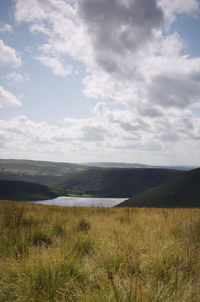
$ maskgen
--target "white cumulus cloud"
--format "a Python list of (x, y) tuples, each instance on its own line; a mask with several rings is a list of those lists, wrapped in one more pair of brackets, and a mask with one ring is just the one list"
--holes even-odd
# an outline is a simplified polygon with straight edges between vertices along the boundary
[(198, 162), (199, 156), (198, 152), (200, 147), (200, 122), (198, 118), (195, 118), (189, 110), (184, 110), (181, 114), (177, 109), (173, 109), (168, 116), (161, 116), (156, 119), (147, 118), (144, 120), (129, 110), (112, 110), (101, 101), (95, 107), (92, 118), (82, 119), (66, 118), (61, 127), (49, 125), (47, 122), (35, 122), (29, 119), (25, 116), (17, 116), (6, 121), (0, 120), (0, 139), (3, 146), (0, 153), (13, 150), (13, 154), (26, 154), (26, 156), (34, 158), (44, 158), (46, 153), (51, 159), (56, 158), (67, 161), (86, 161), (98, 158), (104, 160), (127, 160), (143, 162), (147, 161), (151, 163), (156, 162), (168, 163), (171, 158), (177, 163), (181, 164), (182, 160), (188, 158), (188, 153), (193, 153), (193, 162)]
[(72, 66), (70, 65), (66, 66), (58, 59), (60, 58), (55, 57), (51, 57), (43, 55), (35, 57), (35, 59), (41, 62), (45, 65), (51, 68), (54, 74), (59, 76), (63, 76), (70, 75), (72, 72)]
[(0, 64), (6, 64), (10, 65), (14, 67), (17, 67), (21, 65), (21, 59), (16, 50), (13, 48), (5, 44), (4, 44), (3, 40), (0, 40)]
[(14, 94), (11, 93), (6, 90), (1, 86), (0, 87), (0, 108), (10, 106), (21, 106), (21, 103)]
[(6, 32), (12, 32), (13, 30), (12, 26), (9, 24), (0, 24), (0, 33), (3, 32), (1, 33)]
[(11, 85), (12, 83), (17, 84), (19, 84), (29, 80), (29, 75), (25, 73), (11, 72), (13, 73), (9, 73), (6, 77), (6, 80), (7, 78), (9, 84)]

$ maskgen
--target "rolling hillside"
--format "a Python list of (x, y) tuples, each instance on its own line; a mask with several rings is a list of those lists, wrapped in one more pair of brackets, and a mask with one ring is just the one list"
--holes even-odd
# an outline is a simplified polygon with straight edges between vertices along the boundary
[(163, 169), (141, 169), (128, 169), (106, 168), (94, 168), (88, 170), (77, 173), (69, 176), (56, 185), (63, 189), (63, 193), (67, 194), (69, 192), (77, 192), (80, 194), (87, 194), (100, 197), (130, 197), (138, 193), (146, 190), (151, 187), (158, 185), (185, 172), (180, 171)]
[(198, 168), (184, 173), (178, 177), (156, 187), (154, 187), (142, 193), (138, 194), (116, 206), (119, 207), (178, 207), (200, 207), (200, 168)]
[(42, 184), (48, 185), (57, 181), (68, 175), (87, 169), (88, 167), (83, 165), (67, 163), (51, 162), (44, 161), (24, 160), (20, 160), (10, 159), (8, 160), (4, 159), (0, 159), (0, 180), (13, 180), (24, 181)]
[(0, 180), (0, 199), (9, 200), (20, 200), (22, 201), (27, 200), (31, 201), (32, 200), (37, 200), (48, 199), (56, 197), (55, 194), (52, 193), (47, 186), (42, 185), (33, 183), (18, 181), (6, 181), (2, 180), (1, 182)]

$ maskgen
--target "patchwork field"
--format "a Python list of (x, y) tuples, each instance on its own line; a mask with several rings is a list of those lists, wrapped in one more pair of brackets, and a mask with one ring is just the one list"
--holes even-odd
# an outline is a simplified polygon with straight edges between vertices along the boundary
[(0, 201), (0, 302), (7, 302), (14, 301), (21, 302), (76, 301), (93, 302), (97, 301), (108, 302), (116, 301), (147, 302), (199, 302), (200, 288), (200, 209), (170, 209), (138, 208), (89, 208), (45, 206), (33, 204)]

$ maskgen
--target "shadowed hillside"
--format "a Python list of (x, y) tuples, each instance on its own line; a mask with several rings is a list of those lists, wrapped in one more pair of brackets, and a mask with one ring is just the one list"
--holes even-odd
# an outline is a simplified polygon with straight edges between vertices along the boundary
[(4, 181), (0, 181), (0, 199), (13, 200), (23, 200), (21, 201), (28, 200), (36, 200), (49, 199), (55, 197), (55, 194), (52, 193), (47, 186), (27, 182), (17, 181), (6, 181), (2, 180)]
[(200, 168), (198, 168), (184, 173), (180, 176), (163, 184), (136, 195), (116, 206), (119, 207), (200, 207)]
[(63, 192), (67, 193), (71, 191), (78, 192), (81, 194), (89, 194), (94, 196), (103, 197), (130, 197), (133, 195), (148, 189), (149, 188), (160, 184), (185, 172), (180, 171), (163, 169), (128, 169), (106, 168), (94, 168), (88, 170), (71, 175), (66, 178), (57, 185), (62, 188)]

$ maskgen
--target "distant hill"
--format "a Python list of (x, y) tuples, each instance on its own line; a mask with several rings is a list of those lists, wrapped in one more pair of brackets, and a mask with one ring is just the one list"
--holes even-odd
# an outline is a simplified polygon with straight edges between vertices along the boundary
[(110, 168), (153, 168), (153, 166), (148, 165), (144, 164), (134, 163), (115, 162), (89, 162), (85, 164), (88, 166), (93, 167)]
[(0, 199), (11, 200), (23, 200), (21, 201), (28, 200), (30, 201), (35, 200), (49, 199), (55, 197), (57, 197), (52, 193), (47, 186), (42, 185), (33, 183), (18, 181), (6, 181), (2, 180), (1, 182), (0, 180)]
[(135, 163), (114, 162), (113, 162), (90, 162), (86, 163), (87, 166), (96, 167), (114, 168), (147, 168), (164, 169), (182, 170), (190, 170), (198, 167), (196, 166), (189, 166), (185, 165), (177, 166), (162, 166), (150, 165)]
[(61, 191), (65, 194), (72, 192), (82, 194), (87, 194), (100, 197), (130, 197), (138, 193), (146, 190), (151, 187), (158, 185), (166, 181), (184, 173), (183, 171), (169, 170), (165, 169), (155, 169), (143, 168), (139, 169), (135, 168), (131, 169), (105, 168), (94, 168), (71, 175), (70, 175), (57, 184), (63, 191)]
[(136, 195), (116, 206), (119, 207), (200, 207), (200, 168), (198, 168), (193, 170), (185, 172), (178, 177), (156, 187), (151, 188), (144, 192)]
[(68, 163), (53, 162), (43, 161), (25, 160), (4, 159), (0, 159), (0, 180), (17, 180), (42, 184), (48, 185), (53, 183), (61, 179), (65, 176), (84, 170), (88, 169), (88, 167), (83, 165)]
[[(56, 162), (42, 161), (28, 160), (6, 159), (0, 159), (0, 180), (13, 180), (30, 182), (35, 183), (42, 184), (50, 186), (61, 181), (64, 177), (90, 169), (99, 167), (128, 168), (144, 168), (157, 169), (159, 168), (164, 169), (168, 169), (168, 167), (164, 167), (152, 166), (135, 163), (125, 163), (103, 162), (98, 162), (83, 164), (66, 163)], [(171, 169), (183, 170), (187, 170), (190, 168), (187, 166), (181, 166), (179, 167), (171, 167)]]

